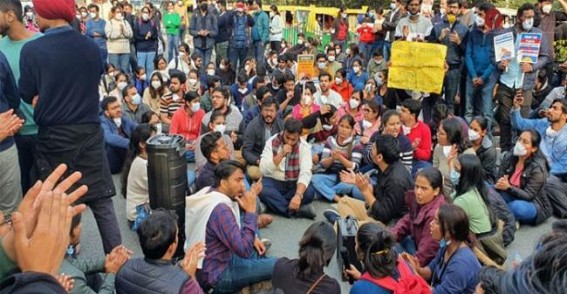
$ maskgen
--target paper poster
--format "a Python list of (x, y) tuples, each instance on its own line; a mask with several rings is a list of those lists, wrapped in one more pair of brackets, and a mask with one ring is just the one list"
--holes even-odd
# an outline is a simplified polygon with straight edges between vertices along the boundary
[(520, 44), (518, 50), (518, 62), (537, 63), (540, 49), (541, 46), (542, 34), (538, 33), (521, 33), (520, 36)]
[(432, 15), (433, 5), (433, 0), (423, 0), (422, 4), (421, 5), (421, 14), (428, 15)]
[(315, 55), (307, 54), (303, 54), (305, 55), (298, 55), (297, 62), (297, 71), (296, 78), (299, 79), (303, 77), (304, 76), (308, 78), (310, 80), (314, 78), (315, 76), (315, 70), (314, 66), (315, 60)]
[(504, 34), (498, 35), (494, 37), (494, 46), (495, 58), (496, 62), (500, 62), (502, 60), (507, 60), (511, 59), (515, 57), (514, 37), (512, 31)]
[(391, 66), (389, 68), (388, 86), (393, 88), (440, 94), (442, 90), (445, 72), (445, 60), (448, 48), (444, 45), (417, 42), (395, 41), (392, 46)]

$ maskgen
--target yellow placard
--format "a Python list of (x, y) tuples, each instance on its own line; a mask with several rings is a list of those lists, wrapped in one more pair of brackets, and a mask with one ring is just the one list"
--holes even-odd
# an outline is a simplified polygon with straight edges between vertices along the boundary
[(418, 42), (397, 41), (392, 44), (391, 66), (389, 68), (388, 86), (393, 88), (420, 91), (421, 92), (441, 94), (445, 71), (445, 60), (448, 48), (444, 45)]
[(298, 79), (305, 76), (306, 77), (310, 80), (315, 77), (315, 67), (314, 69), (315, 56), (311, 54), (301, 54), (303, 55), (298, 55), (297, 60), (297, 73), (296, 78)]

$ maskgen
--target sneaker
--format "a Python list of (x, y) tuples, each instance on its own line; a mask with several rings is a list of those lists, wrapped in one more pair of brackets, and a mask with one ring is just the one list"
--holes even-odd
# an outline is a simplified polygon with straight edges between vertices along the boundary
[(269, 239), (265, 238), (261, 239), (261, 241), (264, 245), (266, 254), (268, 252), (272, 245), (272, 243)]
[(335, 222), (341, 218), (340, 214), (336, 211), (331, 209), (326, 209), (323, 213), (323, 215), (326, 219), (328, 221), (333, 225), (335, 224)]
[(300, 218), (304, 218), (315, 219), (316, 215), (316, 214), (311, 205), (302, 205), (299, 209), (296, 214), (296, 216)]

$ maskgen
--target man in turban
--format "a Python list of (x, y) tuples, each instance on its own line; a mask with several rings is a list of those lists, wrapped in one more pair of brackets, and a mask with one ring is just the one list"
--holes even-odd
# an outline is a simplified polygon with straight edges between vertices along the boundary
[(75, 15), (75, 0), (33, 0), (39, 27), (45, 36), (29, 42), (22, 48), (20, 65), (21, 73), (19, 83), (21, 99), (35, 106), (34, 118), (39, 128), (36, 150), (37, 154), (36, 163), (37, 174), (40, 179), (45, 179), (59, 164), (64, 163), (68, 166), (68, 172), (80, 171), (83, 175), (78, 185), (87, 184), (89, 191), (79, 201), (88, 205), (94, 214), (102, 239), (105, 253), (109, 253), (114, 247), (121, 244), (121, 237), (111, 197), (115, 195), (115, 189), (104, 150), (103, 134), (98, 114), (99, 106), (98, 83), (103, 70), (98, 46), (90, 39), (83, 36), (69, 26)]

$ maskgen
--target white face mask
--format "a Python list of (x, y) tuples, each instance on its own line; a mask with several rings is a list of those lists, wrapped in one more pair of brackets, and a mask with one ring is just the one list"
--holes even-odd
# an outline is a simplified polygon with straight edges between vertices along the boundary
[(305, 105), (310, 105), (312, 101), (312, 96), (306, 95), (304, 95), (302, 99)]
[(113, 119), (113, 120), (117, 127), (120, 128), (122, 123), (122, 121), (120, 117), (116, 118)]
[(33, 16), (33, 12), (26, 12), (26, 16), (29, 18), (32, 18)]
[(122, 13), (117, 13), (116, 15), (115, 13), (115, 18), (120, 21), (123, 20), (123, 16)]
[(157, 90), (160, 86), (161, 88), (162, 83), (159, 81), (152, 81), (151, 84), (152, 88), (156, 89)]
[(245, 65), (244, 69), (245, 69), (246, 72), (250, 71), (251, 69), (250, 65)]
[(178, 94), (173, 94), (172, 96), (172, 100), (175, 102), (177, 102), (180, 98)]
[(476, 26), (479, 27), (484, 27), (485, 23), (485, 19), (481, 17), (477, 16), (476, 15), (475, 22)]
[(127, 82), (120, 82), (116, 84), (118, 85), (117, 86), (120, 91), (124, 90), (128, 84)]
[(406, 126), (402, 125), (402, 130), (404, 134), (404, 135), (408, 135), (411, 131), (411, 128)]
[(542, 7), (542, 12), (546, 14), (549, 14), (550, 13), (552, 9), (552, 5), (551, 4), (547, 4)]
[(326, 124), (322, 125), (322, 128), (326, 131), (331, 131), (333, 129), (333, 125), (329, 125)]
[(520, 142), (516, 142), (516, 143), (513, 150), (513, 155), (518, 156), (525, 156), (527, 154), (527, 150), (526, 149)]
[(351, 109), (356, 109), (360, 105), (360, 101), (351, 98), (349, 101), (349, 105)]
[(356, 66), (354, 66), (353, 69), (354, 73), (359, 73), (360, 71), (360, 67)]
[(391, 10), (395, 10), (397, 7), (396, 8), (396, 3), (390, 3), (390, 8)]
[(150, 15), (148, 13), (144, 13), (142, 14), (142, 18), (144, 21), (148, 21), (150, 19)]
[(375, 76), (375, 80), (376, 84), (377, 87), (381, 87), (383, 85), (383, 81), (381, 77), (377, 76)]
[(220, 132), (222, 134), (224, 133), (226, 129), (226, 125), (224, 124), (219, 124), (214, 127), (214, 131), (216, 132)]
[(135, 96), (133, 96), (131, 102), (132, 100), (132, 104), (136, 105), (140, 105), (142, 102), (142, 98), (139, 94), (135, 94)]
[(90, 13), (89, 14), (92, 19), (95, 19), (97, 15), (97, 14), (92, 12)]
[(140, 76), (140, 80), (144, 81), (144, 79), (145, 81), (147, 77), (146, 74), (142, 74), (144, 75)]
[(472, 129), (469, 129), (468, 133), (469, 135), (469, 140), (471, 141), (475, 141), (479, 139), (480, 138), (480, 134)]
[(330, 62), (334, 62), (335, 60), (335, 56), (328, 56), (329, 63)]
[(372, 124), (370, 121), (364, 120), (362, 122), (362, 127), (365, 129), (369, 128), (373, 125)]
[(302, 39), (298, 39), (297, 42), (297, 44), (301, 45), (304, 44), (304, 40)]
[(325, 69), (326, 65), (326, 63), (324, 62), (319, 62), (318, 64), (318, 68), (321, 70)]
[(340, 55), (341, 53), (341, 49), (335, 49), (335, 51), (336, 55)]
[(445, 15), (446, 13), (446, 9), (444, 8), (440, 8), (440, 14)]
[(190, 85), (193, 86), (195, 86), (197, 84), (197, 80), (195, 79), (190, 79), (188, 80)]
[(342, 78), (336, 77), (335, 79), (335, 83), (340, 85), (342, 82), (343, 81)]
[(216, 75), (215, 74), (215, 70), (213, 69), (208, 69), (207, 71), (207, 75), (212, 76)]
[(534, 20), (533, 18), (527, 18), (529, 19), (525, 19), (522, 23), (522, 26), (524, 30), (528, 31), (532, 29), (533, 28), (533, 24)]
[(220, 64), (219, 67), (221, 70), (225, 70), (226, 66), (224, 64)]
[(443, 148), (443, 153), (446, 158), (448, 158), (450, 154), (452, 146), (450, 145), (446, 146), (442, 146)]
[(345, 53), (348, 55), (350, 55), (352, 52), (353, 51), (349, 48), (347, 48)]
[(82, 18), (87, 18), (88, 17), (88, 13), (86, 12), (82, 12), (81, 15)]
[(191, 106), (191, 111), (195, 113), (196, 112), (200, 109), (200, 103), (198, 102), (196, 103), (192, 103)]
[(249, 91), (248, 90), (247, 88), (239, 88), (238, 91), (242, 94), (244, 95), (245, 94)]

